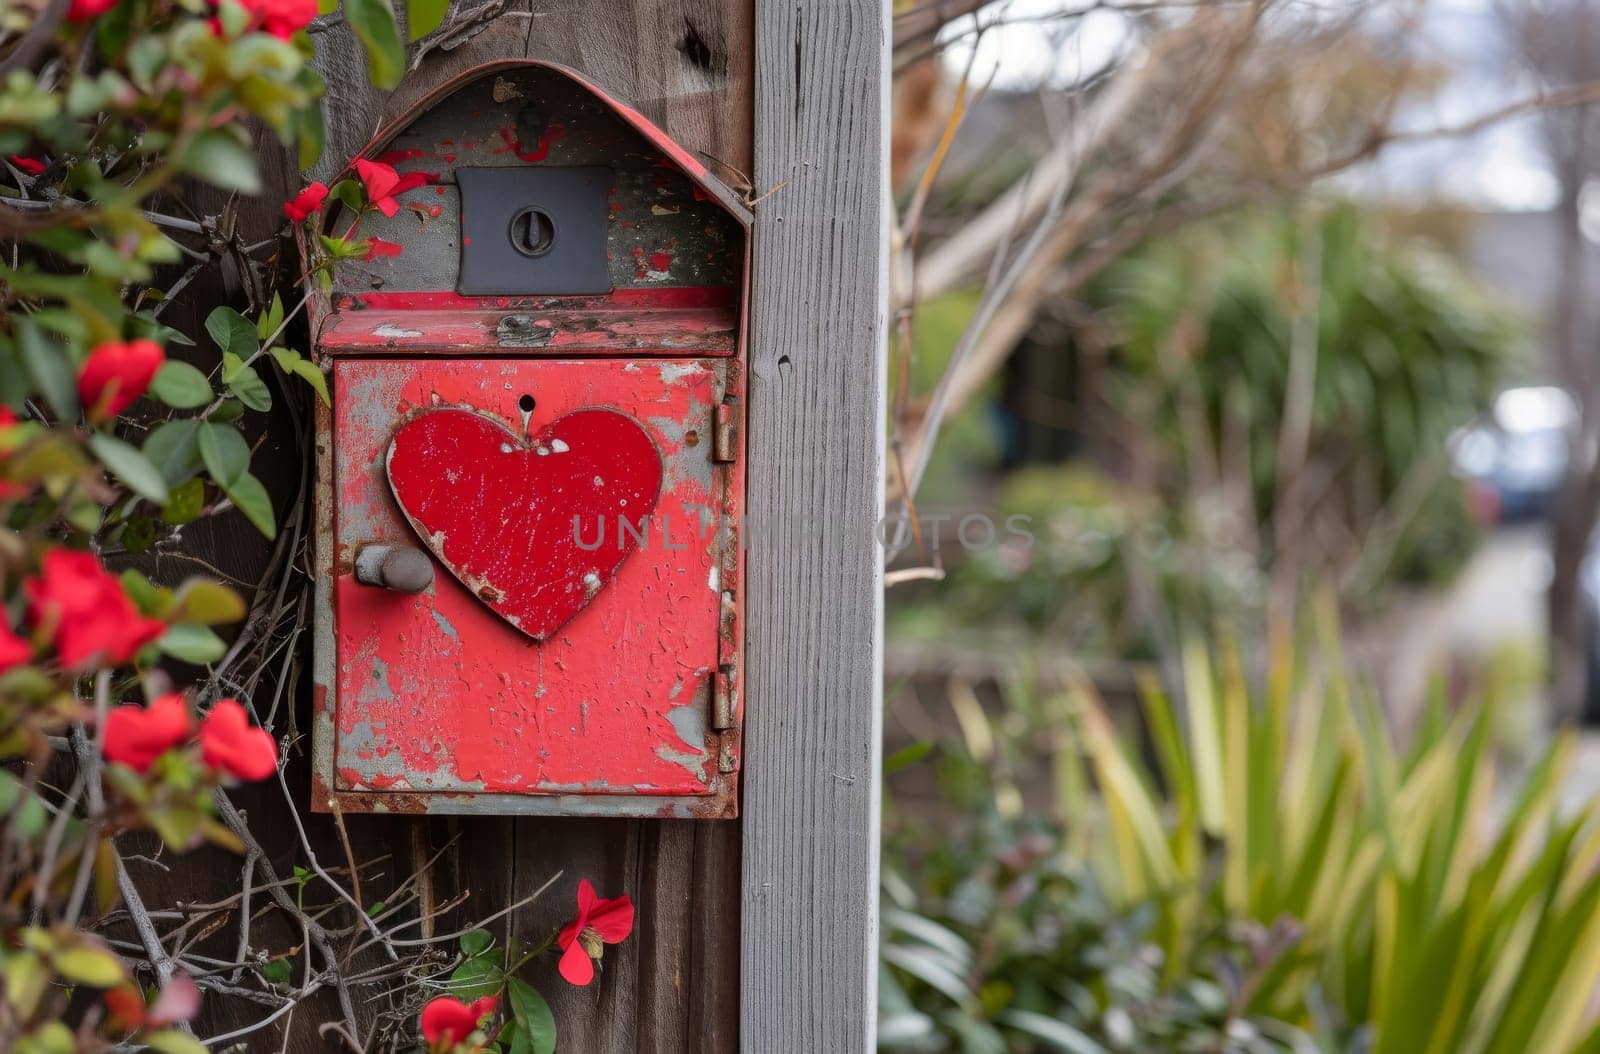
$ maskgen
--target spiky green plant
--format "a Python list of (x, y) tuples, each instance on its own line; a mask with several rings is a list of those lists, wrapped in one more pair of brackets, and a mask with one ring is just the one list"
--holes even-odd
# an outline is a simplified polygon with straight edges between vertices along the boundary
[(1077, 689), (1061, 700), (1076, 736), (1057, 757), (1064, 813), (1090, 824), (1075, 844), (1116, 904), (1158, 904), (1162, 922), (1153, 935), (1169, 965), (1184, 964), (1202, 936), (1228, 920), (1294, 921), (1304, 933), (1299, 945), (1260, 980), (1249, 1005), (1289, 1021), (1307, 1021), (1307, 999), (1319, 997), (1370, 1038), (1372, 1054), (1514, 1054), (1600, 1050), (1600, 1035), (1587, 1008), (1600, 983), (1600, 818), (1589, 808), (1564, 816), (1558, 798), (1573, 742), (1561, 738), (1518, 785), (1508, 786), (1494, 755), (1490, 705), (1481, 699), (1450, 714), (1435, 706), (1405, 752), (1398, 748), (1372, 696), (1351, 685), (1337, 659), (1299, 661), (1285, 646), (1274, 649), (1261, 676), (1248, 677), (1232, 651), (1192, 644), (1184, 651), (1181, 708), (1152, 681), (1142, 695), (1154, 764), (1119, 734), (1092, 692)]

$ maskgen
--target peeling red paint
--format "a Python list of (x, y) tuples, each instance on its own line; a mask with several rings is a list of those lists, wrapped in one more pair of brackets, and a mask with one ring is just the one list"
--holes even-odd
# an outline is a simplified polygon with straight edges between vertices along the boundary
[(369, 247), (365, 259), (370, 261), (378, 258), (400, 256), (403, 252), (403, 246), (396, 243), (386, 241), (380, 238), (372, 238), (367, 240)]
[(527, 162), (534, 163), (545, 160), (552, 144), (563, 139), (566, 133), (565, 127), (559, 122), (551, 122), (541, 135), (533, 148), (528, 148), (520, 141), (515, 128), (504, 127), (499, 130), (499, 134), (506, 145), (495, 153), (513, 152), (520, 159)]
[[(736, 814), (740, 756), (743, 568), (738, 534), (743, 492), (741, 333), (750, 211), (697, 160), (648, 121), (570, 71), (554, 66), (630, 126), (551, 121), (537, 142), (523, 142), (504, 108), (462, 99), (451, 112), (483, 118), (459, 149), (460, 164), (540, 163), (576, 164), (611, 142), (639, 160), (638, 132), (660, 156), (654, 177), (635, 159), (616, 169), (627, 193), (612, 188), (607, 256), (619, 259), (610, 295), (466, 297), (453, 293), (434, 224), (371, 229), (418, 251), (403, 261), (347, 270), (331, 295), (314, 289), (310, 314), (318, 352), (332, 361), (335, 405), (318, 410), (317, 558), (326, 618), (318, 627), (313, 806), (408, 813), (466, 811), (724, 817)], [(638, 545), (564, 625), (533, 641), (494, 612), (507, 582), (440, 569), (431, 590), (413, 597), (354, 583), (355, 553), (371, 542), (418, 545), (446, 554), (444, 539), (475, 524), (470, 513), (440, 531), (404, 520), (388, 482), (384, 453), (402, 423), (470, 409), (495, 420), (512, 451), (547, 434), (564, 414), (602, 405), (628, 415), (647, 433), (663, 469), (656, 510), (676, 543), (704, 504), (716, 528), (681, 549)], [(455, 207), (445, 183), (459, 156), (439, 131), (463, 126), (434, 120), (382, 156), (391, 163), (435, 156), (450, 168), (411, 176), (434, 184), (437, 205), (412, 207), (432, 219)], [(511, 504), (500, 512), (465, 497), (539, 475), (523, 472), (476, 483), (462, 476), (456, 504), (492, 525), (515, 520)], [(551, 65), (514, 59), (473, 70), (420, 101), (401, 120), (401, 127), (489, 72)], [(462, 458), (433, 444), (422, 475), (442, 480)], [(570, 95), (557, 88), (551, 114), (567, 115)], [(691, 207), (689, 196), (717, 204), (727, 217)], [(361, 156), (396, 141), (387, 128)], [(512, 526), (510, 533), (526, 544), (538, 531)], [(537, 401), (525, 417), (517, 406), (524, 394)], [(570, 114), (594, 113), (585, 99)], [(515, 553), (516, 540), (491, 545)]]
[(420, 157), (429, 156), (428, 152), (420, 149), (392, 149), (384, 152), (375, 158), (377, 162), (391, 166)]
[(563, 307), (576, 311), (733, 308), (736, 301), (736, 290), (721, 286), (661, 286), (640, 288), (620, 288), (601, 296), (538, 296), (518, 297), (498, 296), (470, 297), (447, 291), (377, 292), (341, 296), (334, 305), (340, 311), (368, 308), (421, 310), (507, 308), (537, 309)]
[[(404, 544), (416, 536), (395, 509), (381, 464), (373, 464), (404, 404), (424, 407), (418, 421), (440, 416), (434, 405), (468, 405), (513, 427), (520, 426), (519, 398), (533, 392), (538, 403), (530, 425), (537, 437), (573, 410), (597, 404), (613, 406), (644, 424), (661, 453), (664, 476), (653, 521), (657, 532), (622, 561), (613, 579), (564, 627), (540, 644), (511, 628), (456, 578), (438, 575), (430, 592), (413, 596), (360, 585), (346, 573), (335, 581), (338, 693), (335, 773), (345, 789), (393, 790), (402, 776), (406, 790), (668, 795), (707, 794), (717, 771), (720, 736), (703, 725), (710, 673), (719, 661), (720, 592), (713, 532), (700, 532), (698, 507), (718, 507), (708, 450), (683, 442), (687, 424), (709, 419), (715, 397), (713, 367), (688, 359), (635, 364), (627, 361), (345, 360), (335, 363), (335, 546), (341, 552), (378, 540)], [(446, 477), (460, 456), (439, 447), (431, 458), (433, 473)], [(662, 521), (674, 547), (664, 546)]]

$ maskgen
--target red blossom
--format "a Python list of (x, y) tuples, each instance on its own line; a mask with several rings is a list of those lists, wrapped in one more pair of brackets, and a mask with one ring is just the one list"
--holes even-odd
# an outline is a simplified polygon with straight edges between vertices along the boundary
[(239, 0), (240, 5), (251, 15), (251, 28), (257, 28), (282, 40), (288, 40), (307, 26), (317, 13), (317, 0)]
[(162, 755), (188, 739), (192, 725), (188, 704), (181, 694), (161, 695), (146, 707), (130, 704), (117, 707), (107, 716), (102, 729), (102, 747), (107, 760), (123, 764), (143, 774)]
[(31, 617), (35, 625), (47, 628), (62, 663), (69, 668), (81, 668), (97, 658), (116, 665), (127, 662), (146, 644), (160, 636), (166, 628), (160, 620), (142, 617), (115, 578), (103, 570), (91, 554), (56, 548), (42, 557), (42, 574), (23, 585), (31, 603)]
[(138, 339), (123, 343), (104, 343), (94, 349), (80, 368), (77, 385), (80, 398), (90, 421), (100, 421), (117, 415), (142, 396), (165, 361), (165, 354), (160, 345), (150, 339)]
[(7, 158), (15, 167), (27, 174), (36, 176), (44, 172), (47, 167), (45, 163), (35, 158), (14, 154)]
[(302, 222), (321, 209), (330, 188), (319, 181), (311, 184), (290, 201), (283, 204), (283, 211), (288, 218), (296, 222)]
[(116, 6), (118, 0), (72, 0), (66, 16), (69, 21), (76, 22), (84, 22), (97, 17), (109, 11)]
[(476, 1029), (481, 1020), (495, 1011), (499, 999), (495, 996), (485, 996), (468, 1005), (455, 997), (441, 996), (430, 1001), (422, 1010), (419, 1022), (420, 1031), (432, 1050), (446, 1050), (467, 1039)]
[(18, 635), (2, 621), (0, 621), (0, 674), (30, 660), (33, 651), (28, 641)]
[[(31, 488), (27, 483), (0, 478), (0, 500), (10, 499), (25, 496)], [(0, 434), (3, 434), (19, 422), (15, 414), (8, 406), (0, 405)], [(0, 449), (0, 467), (3, 467), (8, 458), (9, 451)]]
[(634, 923), (635, 909), (628, 895), (607, 899), (598, 898), (589, 879), (582, 879), (579, 885), (577, 897), (578, 912), (575, 918), (558, 935), (558, 945), (564, 950), (558, 968), (564, 979), (576, 986), (588, 985), (594, 976), (594, 961), (599, 959), (604, 944), (618, 944), (630, 934)]
[(199, 989), (187, 975), (181, 972), (174, 974), (153, 1004), (146, 1008), (143, 994), (136, 988), (131, 986), (108, 990), (103, 997), (110, 1019), (125, 1030), (147, 1028), (158, 1029), (176, 1023), (192, 1019), (199, 1011), (201, 999)]
[(208, 766), (225, 772), (236, 779), (246, 781), (263, 779), (276, 771), (278, 756), (276, 743), (268, 732), (252, 726), (243, 707), (234, 699), (221, 699), (211, 708), (200, 730), (203, 759)]
[(411, 173), (401, 176), (389, 165), (364, 159), (354, 161), (354, 166), (365, 188), (369, 203), (387, 217), (393, 217), (400, 207), (395, 196), (426, 184), (430, 181), (430, 176), (424, 173)]

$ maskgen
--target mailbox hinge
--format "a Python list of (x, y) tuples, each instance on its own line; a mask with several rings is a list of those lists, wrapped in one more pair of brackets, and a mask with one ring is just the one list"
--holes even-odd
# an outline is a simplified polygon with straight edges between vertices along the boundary
[(736, 461), (739, 447), (739, 409), (732, 401), (724, 401), (716, 405), (714, 413), (713, 430), (713, 460), (718, 463), (730, 463)]
[(712, 728), (717, 731), (725, 731), (736, 726), (737, 700), (736, 676), (732, 666), (723, 666), (714, 671), (712, 678), (713, 683), (712, 700)]

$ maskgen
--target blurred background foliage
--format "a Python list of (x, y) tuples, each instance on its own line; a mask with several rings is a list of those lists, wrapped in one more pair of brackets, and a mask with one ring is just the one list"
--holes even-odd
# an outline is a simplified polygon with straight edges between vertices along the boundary
[(890, 786), (905, 788), (935, 772), (936, 795), (950, 807), (931, 816), (912, 793), (887, 813), (881, 1046), (889, 1050), (1013, 1051), (1367, 1051), (1391, 1054), (1597, 1050), (1600, 1034), (1584, 1017), (1600, 968), (1600, 818), (1560, 808), (1559, 791), (1573, 744), (1565, 738), (1530, 760), (1503, 749), (1501, 710), (1518, 698), (1528, 671), (1511, 656), (1486, 661), (1453, 693), (1439, 682), (1424, 719), (1404, 747), (1392, 735), (1371, 687), (1347, 668), (1328, 616), (1314, 639), (1272, 646), (1265, 667), (1247, 671), (1237, 646), (1192, 640), (1182, 650), (1183, 713), (1153, 675), (1144, 679), (1138, 711), (1117, 714), (1084, 679), (1053, 690), (1013, 689), (999, 717), (953, 697), (962, 730), (931, 758), (891, 760)]
[[(1447, 438), (1486, 406), (1522, 351), (1513, 319), (1437, 247), (1395, 234), (1351, 202), (1335, 201), (1318, 208), (1254, 210), (1148, 242), (1108, 270), (1025, 344), (988, 401), (957, 415), (941, 438), (922, 494), (923, 504), (981, 510), (997, 521), (1026, 516), (1036, 543), (965, 549), (946, 536), (939, 550), (947, 580), (890, 594), (896, 633), (930, 639), (961, 628), (1018, 629), (1076, 654), (1148, 660), (1176, 639), (1179, 621), (1245, 616), (1266, 608), (1271, 580), (1333, 582), (1351, 600), (1375, 607), (1388, 587), (1445, 583), (1470, 555), (1479, 535), (1449, 469)], [(940, 371), (974, 301), (956, 294), (918, 310), (914, 388), (921, 391)], [(1284, 463), (1292, 352), (1297, 332), (1314, 335), (1302, 458)], [(1280, 544), (1292, 518), (1291, 547)]]
[[(1491, 648), (1431, 677), (1425, 700), (1391, 697), (1382, 674), (1395, 624), (1450, 587), (1485, 537), (1451, 455), (1453, 436), (1487, 413), (1504, 386), (1536, 372), (1537, 330), (1462, 264), (1473, 218), (1325, 193), (1270, 199), (1144, 236), (1081, 285), (1047, 301), (1002, 368), (944, 424), (917, 497), (922, 537), (902, 533), (894, 567), (926, 568), (890, 589), (880, 1048), (895, 1051), (1256, 1054), (1463, 1054), (1600, 1051), (1589, 1007), (1600, 973), (1600, 822), (1563, 796), (1573, 742), (1547, 738), (1536, 700), (1544, 673), (1537, 646)], [(915, 305), (909, 357), (890, 356), (894, 389), (913, 415), (924, 412), (983, 299), (965, 287)], [(935, 215), (979, 208), (1015, 180), (1017, 144), (995, 139), (992, 164), (955, 173)], [(1253, 124), (1226, 132), (1235, 162), (1274, 141)], [(999, 527), (995, 544), (962, 545), (956, 526), (979, 514)], [(1254, 121), (1276, 120), (1264, 101)]]

